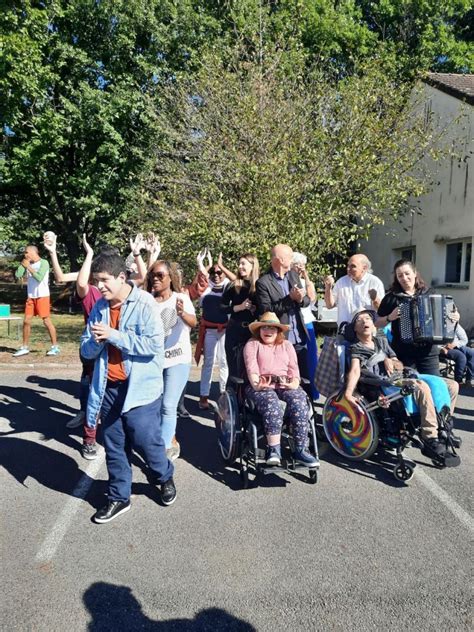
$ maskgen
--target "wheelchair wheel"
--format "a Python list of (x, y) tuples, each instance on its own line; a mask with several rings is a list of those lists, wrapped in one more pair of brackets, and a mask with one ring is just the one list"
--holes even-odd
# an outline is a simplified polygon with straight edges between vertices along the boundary
[(414, 474), (415, 467), (409, 463), (404, 462), (396, 465), (393, 470), (393, 475), (398, 481), (407, 482), (413, 478)]
[(239, 411), (236, 393), (232, 389), (228, 389), (219, 397), (214, 415), (214, 419), (218, 437), (218, 444), (223, 458), (226, 462), (231, 463), (235, 460), (239, 449), (240, 429)]
[(337, 452), (350, 460), (359, 461), (370, 457), (377, 450), (379, 435), (379, 427), (371, 412), (367, 411), (363, 399), (357, 408), (353, 407), (345, 398), (342, 393), (338, 392), (326, 400), (323, 411), (323, 425), (326, 436), (332, 448)]

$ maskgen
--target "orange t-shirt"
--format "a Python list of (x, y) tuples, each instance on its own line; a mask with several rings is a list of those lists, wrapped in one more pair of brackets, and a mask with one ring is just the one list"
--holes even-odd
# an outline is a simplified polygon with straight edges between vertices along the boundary
[[(120, 350), (110, 343), (108, 346), (108, 380), (113, 381), (125, 381), (127, 378), (124, 368), (122, 354)], [(120, 318), (120, 310), (121, 306), (114, 308), (110, 307), (110, 327), (118, 331)]]

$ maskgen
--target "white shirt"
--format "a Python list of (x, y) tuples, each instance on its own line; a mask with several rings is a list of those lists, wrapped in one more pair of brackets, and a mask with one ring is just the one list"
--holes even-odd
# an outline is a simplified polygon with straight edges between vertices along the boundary
[[(314, 303), (310, 303), (310, 305), (300, 308), (301, 313), (303, 320), (305, 324), (309, 324), (317, 320), (315, 317), (312, 310), (315, 308)], [(306, 281), (304, 278), (300, 278), (300, 281), (304, 290), (306, 291)]]
[(338, 315), (337, 319), (338, 325), (343, 322), (350, 322), (354, 314), (359, 311), (365, 309), (373, 309), (372, 302), (369, 295), (369, 289), (375, 289), (377, 293), (377, 299), (381, 300), (385, 294), (385, 290), (382, 282), (379, 278), (372, 274), (366, 273), (359, 282), (354, 281), (350, 276), (346, 275), (337, 281), (333, 289), (333, 293), (338, 310)]
[(183, 302), (184, 311), (189, 314), (195, 315), (195, 309), (189, 297), (185, 294), (180, 294), (173, 292), (172, 296), (165, 301), (156, 303), (160, 313), (163, 324), (165, 339), (165, 356), (163, 368), (168, 368), (180, 364), (191, 364), (192, 360), (192, 351), (190, 337), (190, 328), (177, 313), (176, 308), (177, 299), (180, 298)]
[[(40, 282), (35, 279), (29, 271), (27, 271), (27, 292), (28, 298), (37, 298), (50, 296), (49, 283), (49, 265), (47, 265), (48, 271)], [(43, 260), (41, 259), (34, 263), (30, 263), (30, 267), (34, 269), (36, 273), (39, 269)]]

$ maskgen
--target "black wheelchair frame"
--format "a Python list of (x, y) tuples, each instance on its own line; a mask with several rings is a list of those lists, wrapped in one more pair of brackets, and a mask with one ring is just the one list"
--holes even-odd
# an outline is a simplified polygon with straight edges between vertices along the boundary
[(237, 460), (239, 464), (239, 472), (243, 488), (258, 484), (260, 478), (267, 474), (284, 473), (295, 475), (304, 471), (308, 471), (308, 482), (315, 484), (318, 480), (318, 474), (320, 466), (312, 402), (308, 396), (309, 416), (309, 450), (317, 458), (317, 465), (311, 468), (295, 462), (292, 456), (295, 447), (291, 432), (284, 420), (281, 437), (282, 459), (282, 466), (267, 466), (265, 460), (265, 447), (261, 447), (265, 437), (261, 418), (252, 401), (247, 398), (244, 391), (246, 383), (243, 379), (231, 376), (228, 381), (230, 385), (219, 399), (215, 415), (215, 422), (218, 433), (218, 443), (223, 459), (227, 464), (231, 465)]
[[(431, 459), (432, 463), (439, 468), (459, 466), (460, 459), (455, 450), (460, 444), (453, 438), (451, 416), (448, 408), (437, 412), (439, 428), (439, 439), (446, 445), (446, 454), (442, 456), (432, 452), (420, 436), (421, 421), (419, 414), (408, 414), (403, 405), (403, 398), (413, 393), (417, 389), (408, 370), (403, 374), (394, 375), (392, 380), (378, 377), (368, 372), (363, 372), (358, 384), (358, 389), (362, 396), (361, 405), (366, 413), (374, 416), (374, 436), (370, 448), (361, 456), (351, 456), (338, 449), (325, 424), (326, 407), (343, 397), (344, 388), (327, 399), (323, 411), (323, 426), (328, 441), (333, 449), (349, 460), (360, 461), (367, 459), (379, 450), (395, 450), (397, 462), (392, 472), (397, 480), (407, 482), (413, 477), (416, 463), (404, 456), (403, 451), (409, 445), (420, 449), (421, 453)], [(382, 387), (392, 383), (399, 388), (398, 392), (385, 396), (382, 392)], [(351, 429), (349, 417), (346, 425), (349, 433)]]

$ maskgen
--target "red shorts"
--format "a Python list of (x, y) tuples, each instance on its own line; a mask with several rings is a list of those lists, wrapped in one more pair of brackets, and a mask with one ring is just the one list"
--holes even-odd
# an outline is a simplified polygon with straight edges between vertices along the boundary
[(34, 298), (27, 298), (25, 306), (25, 316), (28, 317), (38, 316), (42, 318), (46, 318), (50, 316), (50, 296)]

